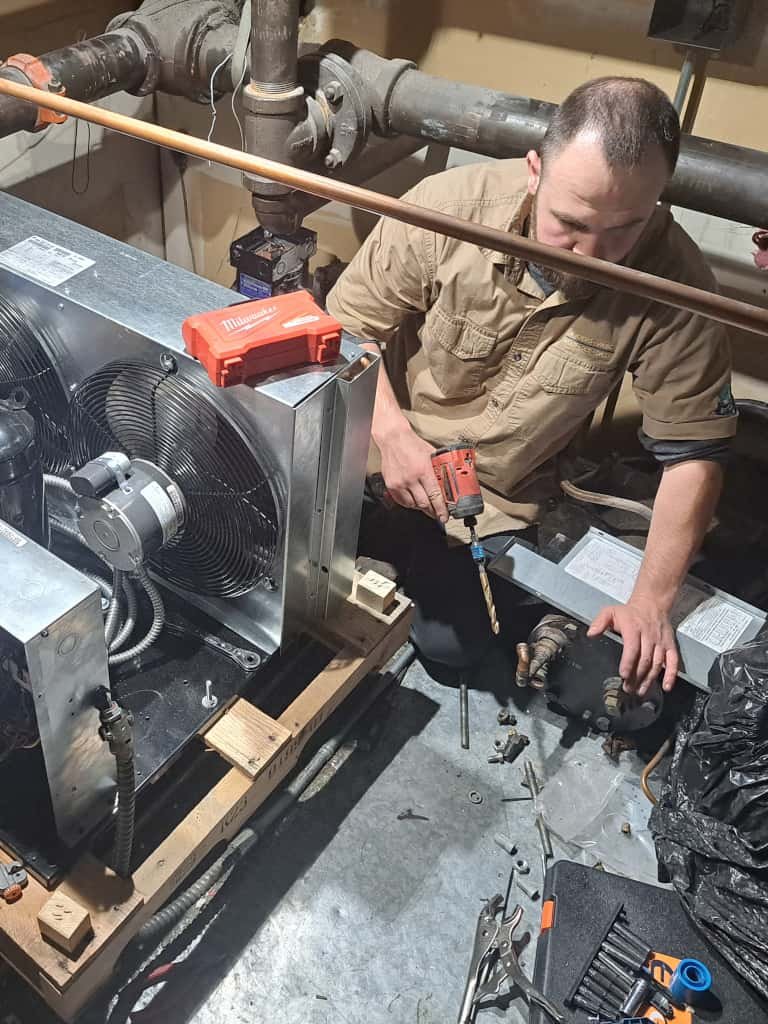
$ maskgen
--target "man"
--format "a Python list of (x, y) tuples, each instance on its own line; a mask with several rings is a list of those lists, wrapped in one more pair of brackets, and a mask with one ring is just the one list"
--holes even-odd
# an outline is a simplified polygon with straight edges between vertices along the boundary
[[(401, 507), (422, 512), (414, 539), (398, 519), (397, 543), (411, 545), (404, 576), (417, 607), (415, 641), (430, 658), (459, 665), (472, 661), (487, 640), (480, 595), (466, 548), (445, 557), (445, 540), (438, 532), (447, 515), (429, 459), (434, 448), (459, 441), (474, 444), (488, 511), (480, 525), (484, 536), (524, 529), (535, 523), (542, 502), (556, 491), (555, 458), (628, 370), (643, 414), (641, 442), (664, 466), (642, 566), (630, 600), (603, 609), (590, 628), (593, 637), (611, 628), (624, 639), (620, 672), (626, 687), (644, 693), (662, 671), (665, 690), (674, 684), (679, 661), (668, 614), (711, 518), (721, 490), (722, 464), (737, 423), (731, 391), (729, 346), (724, 328), (706, 319), (386, 219), (374, 229), (328, 299), (328, 310), (373, 350), (385, 345), (371, 433), (387, 491)], [(558, 107), (538, 152), (530, 151), (525, 161), (509, 160), (454, 169), (424, 180), (407, 197), (419, 204), (536, 239), (543, 243), (713, 290), (715, 282), (698, 249), (658, 201), (675, 167), (679, 146), (679, 119), (665, 95), (649, 81), (606, 77), (581, 85)], [(380, 539), (394, 530), (379, 522)]]

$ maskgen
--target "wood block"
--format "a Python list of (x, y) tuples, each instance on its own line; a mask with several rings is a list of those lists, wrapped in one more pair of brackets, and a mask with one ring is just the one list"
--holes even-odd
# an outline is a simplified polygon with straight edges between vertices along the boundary
[(37, 918), (41, 935), (53, 944), (71, 956), (73, 956), (87, 938), (94, 934), (89, 912), (73, 899), (64, 894), (55, 894), (45, 904), (39, 912)]
[(251, 778), (263, 771), (291, 739), (291, 731), (245, 700), (239, 699), (204, 735), (204, 742), (230, 763), (244, 772)]
[(353, 592), (352, 599), (358, 605), (372, 610), (381, 614), (386, 614), (395, 602), (396, 584), (373, 570), (370, 570), (357, 579)]

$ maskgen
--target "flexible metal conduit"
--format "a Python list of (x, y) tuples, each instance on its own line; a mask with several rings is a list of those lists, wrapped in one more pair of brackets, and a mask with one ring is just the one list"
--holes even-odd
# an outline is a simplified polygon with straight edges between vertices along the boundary
[(400, 681), (416, 657), (415, 648), (407, 642), (365, 691), (365, 698), (346, 719), (337, 732), (320, 747), (310, 760), (270, 802), (266, 808), (259, 811), (227, 845), (212, 865), (178, 896), (150, 918), (139, 931), (135, 941), (140, 944), (155, 941), (172, 926), (220, 879), (235, 860), (245, 855), (279, 819), (285, 815), (338, 750), (354, 725), (390, 685)]
[(465, 220), (290, 166), (267, 160), (140, 120), (0, 79), (0, 93), (55, 110), (149, 142), (284, 183), (296, 189), (411, 224), (415, 226), (581, 277), (597, 284), (703, 315), (723, 323), (768, 335), (768, 310), (759, 307), (622, 266), (542, 244), (515, 234)]

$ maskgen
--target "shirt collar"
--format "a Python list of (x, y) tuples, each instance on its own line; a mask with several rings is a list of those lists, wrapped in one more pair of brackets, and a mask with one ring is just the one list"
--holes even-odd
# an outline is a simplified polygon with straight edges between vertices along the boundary
[[(484, 224), (527, 237), (529, 220), (533, 204), (533, 196), (525, 189), (506, 197), (502, 197), (485, 212)], [(642, 267), (654, 245), (668, 226), (671, 217), (667, 208), (659, 205), (650, 219), (640, 238), (622, 265), (634, 268)], [(519, 287), (525, 274), (526, 280), (531, 277), (527, 272), (527, 262), (507, 253), (502, 253), (482, 246), (479, 251), (495, 265), (501, 268), (507, 277), (515, 286)], [(543, 294), (531, 278), (534, 288), (530, 289), (530, 294), (543, 298)], [(600, 286), (595, 285), (588, 295), (594, 294)], [(554, 292), (555, 297), (561, 293)]]

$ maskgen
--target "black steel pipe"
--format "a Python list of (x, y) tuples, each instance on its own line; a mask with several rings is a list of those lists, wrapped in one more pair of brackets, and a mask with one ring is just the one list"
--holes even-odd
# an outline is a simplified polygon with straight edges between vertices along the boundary
[(277, 93), (289, 92), (297, 86), (298, 40), (300, 0), (251, 0), (251, 81), (260, 92)]
[[(63, 90), (67, 96), (86, 102), (92, 102), (121, 91), (138, 90), (146, 78), (151, 55), (138, 34), (130, 31), (108, 33), (44, 54), (38, 60), (51, 77), (50, 89), (57, 91)], [(28, 104), (3, 95), (0, 99), (0, 137), (22, 130), (33, 131), (37, 120), (37, 111)], [(17, 68), (2, 66), (0, 76), (26, 84), (31, 84), (27, 75)]]
[[(391, 90), (383, 119), (389, 131), (457, 147), (493, 158), (518, 157), (540, 144), (555, 106), (549, 103), (437, 78), (412, 69), (400, 73)], [(679, 206), (758, 227), (768, 228), (768, 153), (693, 136), (682, 136), (679, 165), (662, 199)], [(367, 82), (387, 82), (382, 69), (367, 57), (365, 61), (357, 58), (352, 62), (368, 72)], [(375, 67), (377, 75), (372, 79), (369, 72)]]

